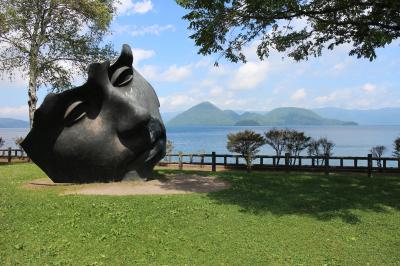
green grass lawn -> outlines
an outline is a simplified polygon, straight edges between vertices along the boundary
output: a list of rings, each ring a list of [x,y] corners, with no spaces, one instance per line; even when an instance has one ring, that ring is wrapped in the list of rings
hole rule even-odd
[[[216,175],[231,182],[232,187],[228,190],[206,194],[141,196],[89,196],[77,195],[59,196],[60,188],[29,190],[22,187],[24,182],[45,176],[34,164],[16,164],[12,165],[0,165],[0,265],[42,265],[46,264],[65,265],[69,264],[82,265],[161,264],[165,265],[188,264],[243,264],[366,265],[400,264],[400,176],[377,176],[369,180],[365,174],[336,174],[326,177],[322,174],[271,172],[248,174],[244,172],[220,172]],[[162,176],[166,171],[159,170],[158,174]]]

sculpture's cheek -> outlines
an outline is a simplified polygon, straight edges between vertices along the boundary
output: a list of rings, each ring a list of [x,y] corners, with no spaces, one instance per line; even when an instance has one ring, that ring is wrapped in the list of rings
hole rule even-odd
[[[85,118],[70,127],[65,127],[58,137],[54,146],[54,150],[55,154],[64,157],[70,157],[80,155],[90,154],[94,154],[99,151],[100,147],[105,147],[112,137],[108,134],[109,130],[105,127],[103,127],[101,119],[92,120]],[[97,147],[94,149],[91,147]]]

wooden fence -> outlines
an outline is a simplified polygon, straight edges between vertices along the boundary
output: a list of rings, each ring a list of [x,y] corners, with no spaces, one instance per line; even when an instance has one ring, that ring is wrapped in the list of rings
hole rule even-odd
[[[330,157],[316,156],[291,156],[287,153],[283,156],[257,155],[254,160],[252,168],[256,170],[280,170],[293,171],[297,170],[302,171],[323,171],[326,173],[338,171],[344,171],[367,172],[369,177],[373,172],[400,173],[400,158],[384,157],[376,158],[369,154],[365,157],[342,157],[334,156]],[[213,152],[210,154],[167,154],[161,163],[165,165],[172,164],[177,164],[181,170],[185,164],[198,165],[200,166],[207,165],[211,166],[212,171],[216,171],[216,166],[222,166],[228,169],[233,169],[238,168],[243,169],[246,167],[244,159],[241,155],[223,154],[217,154]]]
[[[335,156],[331,157],[315,156],[291,156],[287,153],[283,156],[257,155],[254,160],[252,168],[256,170],[276,170],[297,171],[323,171],[326,173],[338,171],[346,171],[367,172],[369,177],[373,172],[400,173],[400,158],[386,157],[376,158],[369,154],[365,157],[341,157]],[[207,154],[167,154],[160,163],[162,165],[177,164],[181,170],[185,165],[211,166],[211,171],[216,171],[217,166],[222,166],[228,169],[242,169],[246,168],[245,161],[241,155],[223,154],[217,154],[214,152]],[[9,148],[0,150],[0,159],[10,163],[14,160],[29,160],[26,154],[23,150]]]
[[[14,160],[18,160],[25,159],[29,160],[28,156],[26,154],[23,150],[19,149],[12,149],[11,147],[7,149],[0,149],[0,159],[6,160],[9,163],[13,162],[11,161]]]

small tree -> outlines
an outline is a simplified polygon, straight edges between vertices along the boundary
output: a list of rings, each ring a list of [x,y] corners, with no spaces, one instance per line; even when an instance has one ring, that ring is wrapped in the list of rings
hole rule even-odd
[[[290,155],[295,157],[293,160],[291,158],[290,163],[291,165],[296,163],[296,157],[298,157],[303,150],[307,148],[309,143],[311,139],[311,137],[306,136],[304,132],[300,132],[295,130],[287,130],[286,135],[286,150]]]
[[[282,152],[285,150],[286,146],[286,134],[287,130],[283,129],[278,129],[274,128],[264,133],[265,137],[265,143],[272,147],[273,151],[274,149],[277,157],[277,164],[279,164],[280,157],[278,156],[282,156]]]
[[[21,147],[21,143],[23,142],[24,138],[22,137],[18,137],[14,139],[14,142],[17,147],[22,150],[24,149]]]
[[[0,138],[0,148],[5,144],[5,140],[1,137]]]
[[[319,165],[319,156],[322,156],[321,145],[320,140],[318,140],[312,139],[309,143],[307,148],[307,152],[309,156],[317,156],[317,165]]]
[[[103,38],[107,33],[114,14],[114,5],[117,1],[109,0],[77,0],[73,1],[67,0],[0,0],[0,74],[8,74],[11,78],[21,72],[29,77],[28,86],[28,98],[29,116],[31,127],[38,98],[36,92],[42,86],[51,87],[55,90],[62,90],[71,87],[74,77],[85,74],[88,63],[107,59],[115,55],[111,44],[102,45]]]
[[[334,154],[333,153],[332,151],[335,145],[334,143],[330,141],[326,138],[320,138],[319,140],[322,150],[322,154],[324,157],[323,161],[322,159],[322,165],[324,162],[326,157],[330,157]]]
[[[246,162],[247,170],[249,172],[251,171],[252,163],[256,154],[258,153],[261,146],[265,144],[265,140],[262,135],[250,130],[246,130],[241,132],[228,134],[227,139],[228,137],[227,148],[230,152],[234,152],[238,153],[242,155]]]
[[[380,169],[382,167],[381,160],[382,155],[383,155],[386,150],[386,147],[381,145],[380,146],[376,146],[372,148],[371,148],[370,152],[371,152],[373,157],[377,158],[377,165]]]
[[[400,137],[399,137],[395,139],[394,144],[394,148],[393,155],[398,158],[400,158]]]

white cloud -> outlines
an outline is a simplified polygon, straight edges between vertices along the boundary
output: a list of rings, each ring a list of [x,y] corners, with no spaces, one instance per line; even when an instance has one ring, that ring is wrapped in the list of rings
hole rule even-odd
[[[315,102],[320,105],[332,104],[339,100],[348,100],[352,98],[352,91],[348,90],[343,90],[341,91],[335,91],[330,93],[330,94],[322,96],[319,96],[315,98]]]
[[[173,24],[161,25],[155,24],[146,26],[128,25],[121,25],[117,23],[116,23],[113,30],[116,34],[121,35],[125,35],[130,34],[130,35],[135,37],[147,35],[153,35],[160,36],[162,32],[170,30],[175,32],[175,28]]]
[[[0,107],[0,117],[16,118],[21,119],[27,119],[28,117],[28,106],[26,105],[22,105],[24,106],[14,107]]]
[[[138,1],[134,3],[133,4],[133,9],[134,13],[136,13],[143,14],[148,12],[152,10],[153,8],[153,4],[151,0],[141,0],[143,1]]]
[[[307,94],[304,88],[296,90],[291,96],[291,99],[296,101],[301,100],[305,98]]]
[[[258,62],[248,62],[240,66],[231,82],[230,87],[234,90],[247,90],[252,89],[256,87],[266,79],[269,68],[268,62],[264,61]]]
[[[346,66],[344,63],[338,63],[337,65],[336,63],[333,67],[333,70],[338,72],[343,70]]]
[[[218,86],[213,86],[210,91],[210,93],[209,93],[211,97],[214,97],[222,95],[223,91],[224,91],[222,87]]]
[[[192,64],[180,66],[178,66],[174,64],[174,65],[169,66],[166,70],[162,71],[159,71],[157,66],[151,65],[146,65],[141,68],[140,69],[141,74],[142,73],[144,77],[148,78],[150,80],[154,81],[175,82],[183,80],[188,77],[191,76],[192,72],[193,65]]]
[[[163,31],[171,30],[174,31],[175,29],[175,27],[174,26],[170,24],[166,25],[161,25],[156,24],[152,25],[143,27],[139,27],[135,26],[130,28],[124,29],[129,31],[131,35],[135,37],[139,36],[143,36],[148,34],[151,35],[155,35],[159,36]]]
[[[199,102],[195,100],[195,99],[190,96],[188,96],[183,94],[181,95],[171,95],[163,97],[159,97],[160,104],[160,108],[165,112],[166,111],[172,111],[183,110],[191,107],[195,104]]]
[[[153,4],[151,0],[131,1],[133,0],[119,0],[116,5],[117,13],[117,14],[122,15],[140,14],[144,14],[152,10],[153,8]]]
[[[146,50],[138,48],[132,48],[132,51],[134,59],[134,62],[137,66],[138,65],[140,61],[153,57],[155,55],[155,51],[153,50]]]
[[[206,67],[210,65],[210,60],[211,62],[210,58],[206,58],[208,57],[204,58],[200,60],[196,63],[195,62],[195,67],[197,68]]]
[[[353,109],[356,108],[366,109],[371,108],[379,108],[387,106],[396,106],[396,103],[393,98],[388,92],[385,87],[379,87],[371,83],[367,83],[361,86],[337,90],[330,93],[326,95],[319,96],[314,98],[315,103],[320,106],[334,106]]]
[[[218,76],[223,76],[227,74],[229,72],[227,67],[223,65],[216,66],[212,65],[209,70],[209,72],[211,75]]]
[[[190,65],[181,66],[179,67],[174,64],[175,65],[170,66],[167,70],[162,73],[161,74],[160,78],[165,81],[174,82],[182,80],[186,78],[191,75],[192,69],[191,71],[192,66]]]
[[[146,65],[142,67],[140,67],[140,71],[142,75],[146,78],[150,80],[156,80],[158,76],[157,71],[157,67],[153,65]]]
[[[375,92],[377,88],[375,85],[370,83],[367,83],[363,85],[362,89],[365,93],[370,94]]]

